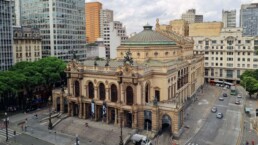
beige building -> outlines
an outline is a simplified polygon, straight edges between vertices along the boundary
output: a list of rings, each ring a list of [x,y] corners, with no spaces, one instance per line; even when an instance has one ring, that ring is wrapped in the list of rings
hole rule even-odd
[[[16,26],[14,27],[13,28],[13,56],[14,64],[18,62],[25,61],[29,61],[31,62],[36,61],[42,58],[42,44],[41,40],[40,33],[39,29],[36,29],[28,27],[22,27]]]
[[[189,36],[191,37],[202,36],[206,37],[205,36],[209,37],[210,36],[220,36],[221,29],[223,28],[223,23],[221,22],[205,22],[203,23],[195,23],[189,24]]]
[[[78,116],[79,118],[90,119],[97,121],[102,121],[111,124],[118,125],[122,123],[124,127],[143,129],[147,129],[157,133],[161,129],[168,126],[174,136],[179,136],[182,131],[184,120],[184,110],[187,104],[192,100],[195,93],[203,84],[204,80],[203,56],[193,56],[193,41],[159,29],[156,31],[152,30],[152,26],[146,25],[143,31],[122,42],[117,51],[117,59],[114,61],[86,61],[81,63],[73,59],[67,66],[65,71],[67,74],[67,90],[62,93],[60,90],[53,91],[53,107],[58,111],[68,113],[69,116]]]
[[[219,36],[213,37],[193,37],[194,41],[194,54],[204,54],[205,60],[205,76],[207,82],[212,80],[217,81],[223,81],[233,83],[240,83],[240,76],[245,70],[254,69],[258,69],[258,37],[242,37],[242,28],[223,28]]]
[[[173,31],[180,35],[184,36],[188,36],[189,34],[189,26],[188,22],[182,19],[178,19],[180,20],[174,20],[170,21],[170,26],[172,27],[172,31]]]
[[[86,27],[86,39],[87,43],[93,43],[98,39],[96,38],[100,38],[101,33],[100,26],[101,22],[100,20],[102,5],[102,3],[98,2],[89,2],[85,4]]]

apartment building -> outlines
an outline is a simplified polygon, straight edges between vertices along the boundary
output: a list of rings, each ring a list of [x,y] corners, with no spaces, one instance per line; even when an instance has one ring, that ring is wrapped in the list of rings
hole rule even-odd
[[[181,19],[182,19],[188,22],[189,24],[194,23],[202,23],[203,21],[203,15],[196,15],[196,10],[194,9],[190,9],[188,10],[184,13],[182,14]]]
[[[245,70],[252,69],[258,69],[258,39],[254,37],[242,37],[242,28],[223,28],[219,36],[206,37],[202,36],[198,37],[193,37],[194,41],[194,54],[204,54],[205,59],[204,61],[205,73],[205,77],[206,81],[215,80],[220,81],[224,81],[234,83],[240,83],[240,76]]]
[[[20,27],[16,26],[18,27],[13,27],[13,51],[14,57],[13,55],[14,64],[18,62],[24,61],[28,61],[33,62],[31,61],[36,61],[42,58],[42,48],[41,41],[40,30],[38,29],[27,27]]]
[[[223,10],[222,11],[222,18],[223,26],[224,28],[231,27],[236,27],[236,10],[227,11]]]
[[[244,28],[243,29],[243,35],[246,36],[257,36],[258,34],[258,29],[257,25],[258,19],[258,3],[252,3],[250,4],[243,4],[241,5],[240,14],[240,27]]]

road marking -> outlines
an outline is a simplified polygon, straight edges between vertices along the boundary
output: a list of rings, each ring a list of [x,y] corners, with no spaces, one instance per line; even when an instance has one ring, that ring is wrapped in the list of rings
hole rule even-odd
[[[47,121],[45,122],[40,123],[40,125],[44,125],[48,123]]]

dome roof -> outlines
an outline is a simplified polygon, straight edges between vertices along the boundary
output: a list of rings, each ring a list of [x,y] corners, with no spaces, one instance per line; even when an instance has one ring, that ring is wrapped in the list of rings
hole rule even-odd
[[[152,30],[152,26],[148,25],[143,26],[144,30],[143,31],[128,39],[122,42],[122,45],[175,45],[176,43],[169,38],[157,32]]]

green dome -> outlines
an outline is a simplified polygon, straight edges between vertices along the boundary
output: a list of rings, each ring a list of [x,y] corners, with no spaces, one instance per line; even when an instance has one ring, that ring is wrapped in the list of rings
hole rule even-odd
[[[148,25],[143,26],[144,30],[143,31],[128,39],[122,42],[121,45],[175,45],[176,43],[169,38],[157,32],[152,30],[152,26]]]

